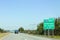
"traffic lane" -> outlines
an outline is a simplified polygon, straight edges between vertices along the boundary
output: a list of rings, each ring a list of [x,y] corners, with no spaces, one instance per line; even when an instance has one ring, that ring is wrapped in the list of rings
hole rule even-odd
[[[40,37],[30,35],[21,33],[17,34],[11,33],[11,34],[3,38],[2,40],[54,40],[50,38]]]
[[[5,40],[38,40],[40,39],[33,38],[25,34],[20,34],[22,33],[18,34],[11,34],[7,36],[4,38],[2,39]]]
[[[28,40],[56,40],[52,38],[43,37],[39,36],[40,37],[31,35],[27,34],[24,34],[23,32],[23,38],[27,39]]]
[[[10,34],[2,38],[2,40],[19,40],[21,38],[17,37],[20,35],[18,34],[10,33]]]

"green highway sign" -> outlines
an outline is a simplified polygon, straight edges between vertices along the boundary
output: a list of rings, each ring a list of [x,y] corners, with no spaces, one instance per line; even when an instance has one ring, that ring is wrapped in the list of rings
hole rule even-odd
[[[50,18],[48,19],[44,19],[44,27],[43,28],[44,30],[49,29],[55,29],[55,19],[54,18]]]

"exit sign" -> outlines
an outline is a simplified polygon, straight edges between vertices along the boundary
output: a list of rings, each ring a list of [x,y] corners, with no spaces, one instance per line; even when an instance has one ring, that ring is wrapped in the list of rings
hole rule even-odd
[[[50,29],[55,29],[55,19],[54,18],[50,18],[48,19],[44,19],[44,25],[43,29],[45,30]]]

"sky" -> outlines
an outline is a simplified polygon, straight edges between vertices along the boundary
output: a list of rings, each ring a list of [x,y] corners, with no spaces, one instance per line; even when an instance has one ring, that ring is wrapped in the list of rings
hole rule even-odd
[[[7,30],[15,30],[20,28],[21,27],[25,28],[23,29],[28,29],[33,30],[31,29],[36,29],[38,24],[42,22],[44,22],[42,21],[46,18],[56,18],[60,17],[60,0],[0,0],[0,28]]]

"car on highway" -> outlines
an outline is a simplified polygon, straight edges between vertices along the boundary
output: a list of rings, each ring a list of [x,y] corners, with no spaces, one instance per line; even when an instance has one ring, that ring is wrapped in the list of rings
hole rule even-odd
[[[15,30],[15,34],[18,34],[20,32],[17,30]]]

